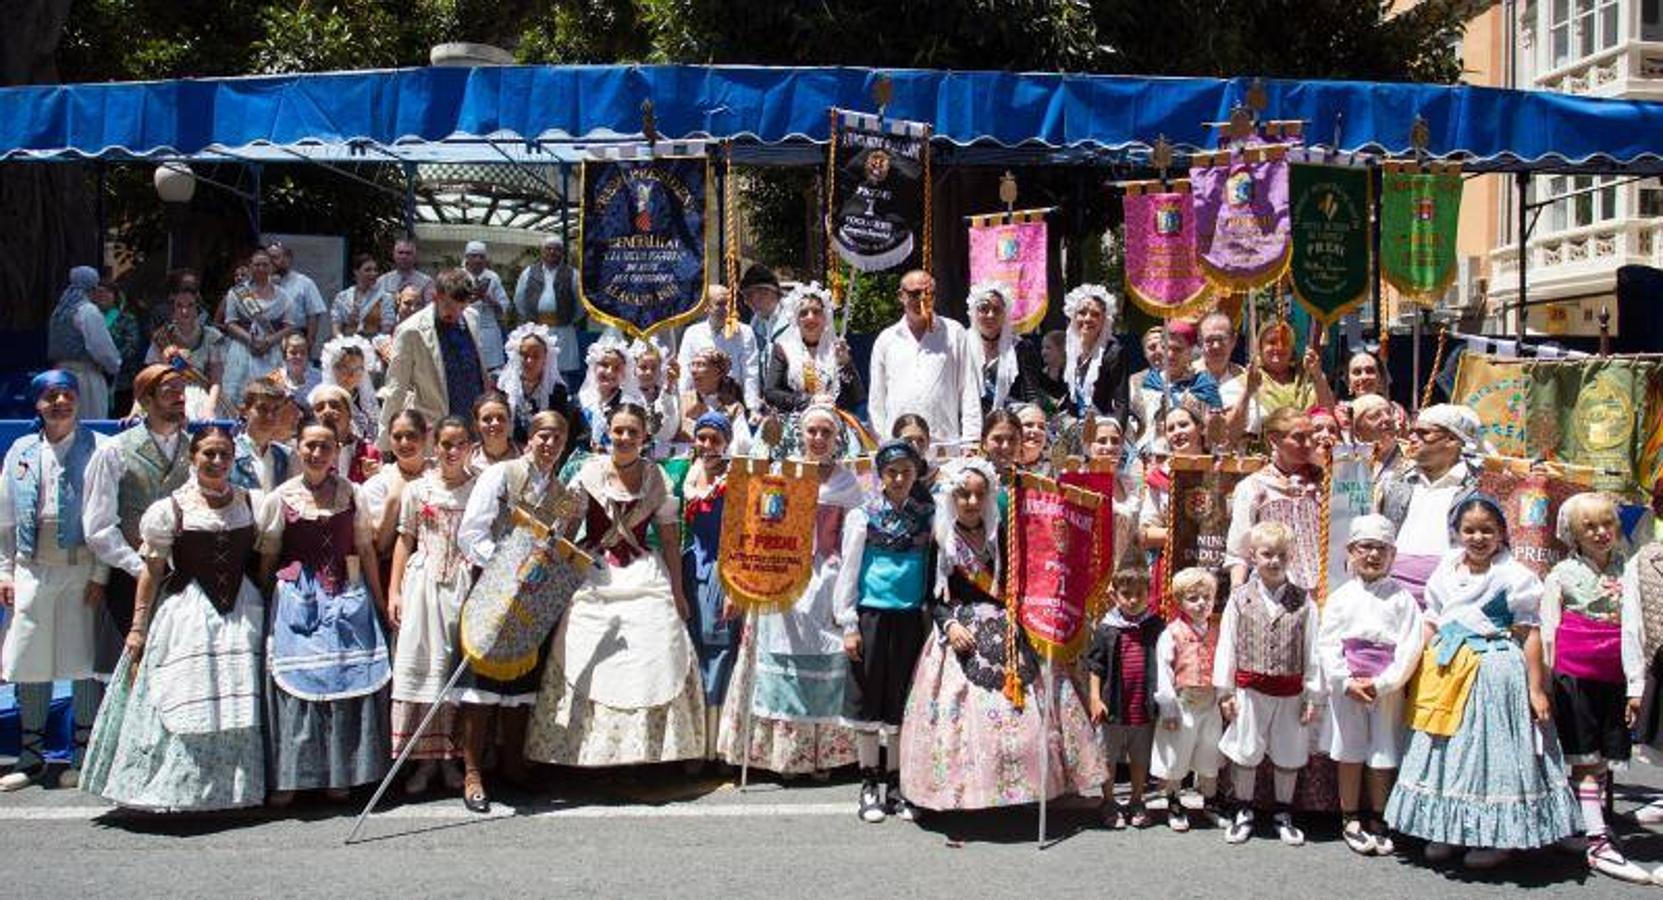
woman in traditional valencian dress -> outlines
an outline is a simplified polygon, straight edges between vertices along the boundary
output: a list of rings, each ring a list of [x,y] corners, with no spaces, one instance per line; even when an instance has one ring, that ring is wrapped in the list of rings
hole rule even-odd
[[[458,543],[477,571],[475,595],[497,589],[521,597],[518,565],[503,561],[509,553],[503,546],[512,539],[523,539],[515,513],[516,507],[538,525],[559,529],[560,520],[570,514],[566,488],[558,479],[558,465],[567,443],[568,424],[557,411],[543,410],[532,418],[523,456],[488,466],[476,481],[457,533]],[[458,683],[457,697],[462,709],[462,744],[464,763],[464,804],[473,812],[486,813],[491,808],[482,777],[488,737],[500,735],[498,774],[516,787],[533,787],[524,756],[527,723],[541,683],[550,641],[544,638],[539,646],[530,642],[515,647],[519,655],[487,664],[473,661]],[[510,671],[496,671],[494,666],[505,666]]]
[[[682,568],[689,611],[688,628],[698,662],[706,706],[706,757],[715,758],[720,714],[736,657],[739,623],[727,599],[717,567],[729,463],[726,453],[732,438],[732,423],[722,412],[706,412],[693,424],[694,457],[682,482],[683,516],[688,536],[683,554]]]
[[[734,765],[745,763],[745,711],[750,706],[749,765],[787,776],[811,773],[818,776],[855,761],[853,730],[840,723],[843,711],[846,662],[841,629],[833,618],[833,590],[841,565],[841,527],[847,511],[860,506],[864,498],[856,477],[849,470],[831,464],[842,455],[843,422],[836,409],[823,403],[804,410],[798,418],[802,458],[821,467],[811,577],[802,594],[780,611],[760,614],[738,650],[739,663],[724,701],[719,745],[722,758]]]
[[[841,442],[852,455],[872,448],[872,440],[853,414],[866,399],[865,387],[845,341],[830,330],[832,303],[830,293],[815,282],[795,286],[781,302],[779,318],[792,324],[774,342],[762,394],[767,404],[782,420],[781,437],[765,447],[763,440],[752,445],[751,456],[767,455],[776,459],[801,456],[799,415],[818,401],[836,406],[844,435]]]
[[[148,508],[139,525],[146,567],[138,582],[133,624],[92,735],[81,787],[122,806],[158,812],[202,811],[257,806],[267,799],[261,699],[265,603],[248,574],[253,568],[257,535],[255,504],[263,499],[228,482],[235,454],[233,436],[224,424],[212,423],[194,432],[189,447],[195,478]]]
[[[398,517],[398,539],[394,547],[389,588],[389,622],[396,631],[392,689],[392,754],[398,756],[434,703],[445,704],[411,753],[411,759],[419,761],[404,785],[408,794],[424,793],[440,767],[447,789],[460,792],[464,785],[463,772],[456,762],[461,756],[454,701],[441,695],[453,665],[460,610],[472,583],[469,566],[458,544],[456,533],[475,481],[469,466],[473,443],[466,419],[449,415],[433,430],[437,466],[403,492]]]
[[[587,459],[569,487],[584,505],[581,548],[596,558],[555,637],[525,749],[530,759],[585,768],[702,758],[705,746],[703,693],[685,622],[689,611],[683,589],[676,504],[662,470],[643,456],[648,414],[639,404],[623,401],[606,416],[609,453]],[[656,529],[658,551],[648,549],[648,526]]]
[[[264,570],[276,574],[268,647],[267,718],[271,804],[286,805],[297,790],[326,789],[331,799],[345,799],[351,787],[378,781],[390,765],[390,723],[386,689],[391,677],[388,647],[380,616],[384,612],[380,568],[372,537],[371,517],[354,484],[332,472],[339,451],[334,431],[324,424],[314,422],[301,426],[297,450],[303,473],[279,486],[263,505],[261,545]]]
[[[321,353],[321,383],[338,386],[347,391],[352,399],[350,411],[354,433],[362,438],[374,442],[378,436],[381,409],[374,387],[374,377],[381,371],[380,358],[367,339],[354,335],[333,338],[324,344]]]
[[[1034,802],[1099,786],[1105,777],[1102,757],[1084,706],[1072,680],[1060,671],[1056,674],[1055,708],[1042,716],[1043,690],[1037,658],[1001,597],[998,480],[992,464],[980,459],[961,459],[943,464],[933,521],[940,558],[931,615],[934,624],[912,684],[900,738],[902,792],[909,803],[931,810],[976,809]],[[1040,785],[1041,752],[1052,753],[1044,786]]]
[[[272,281],[272,263],[266,252],[260,249],[252,255],[248,263],[251,281],[233,287],[227,294],[224,303],[224,331],[230,340],[226,353],[223,393],[234,406],[240,406],[243,387],[251,379],[262,377],[283,365],[282,342],[288,335],[302,332],[303,311],[296,309],[291,297]]]

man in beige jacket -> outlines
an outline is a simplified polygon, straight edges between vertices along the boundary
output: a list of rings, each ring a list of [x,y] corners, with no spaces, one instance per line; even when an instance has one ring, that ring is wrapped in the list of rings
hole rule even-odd
[[[394,416],[405,409],[414,409],[426,417],[430,425],[447,414],[470,416],[473,403],[487,387],[486,372],[478,340],[479,331],[477,313],[470,305],[473,295],[472,277],[462,269],[447,269],[435,279],[434,302],[410,316],[396,328],[386,380],[379,394],[382,401],[380,431],[384,442]]]

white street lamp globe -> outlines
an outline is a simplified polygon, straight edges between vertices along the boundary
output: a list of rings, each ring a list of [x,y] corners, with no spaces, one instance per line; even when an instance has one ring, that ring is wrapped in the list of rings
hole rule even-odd
[[[196,178],[188,165],[178,162],[161,163],[155,170],[153,181],[158,195],[164,203],[188,203],[192,198],[196,189]]]

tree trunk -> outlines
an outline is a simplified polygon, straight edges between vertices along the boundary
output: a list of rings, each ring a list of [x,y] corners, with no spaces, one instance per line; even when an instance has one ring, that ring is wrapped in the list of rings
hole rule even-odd
[[[41,327],[74,264],[102,264],[102,242],[97,234],[94,192],[88,184],[90,167],[83,163],[0,163],[0,329],[17,330]],[[0,85],[9,86],[57,82],[55,56],[72,0],[22,0],[6,5],[6,28],[0,28]]]

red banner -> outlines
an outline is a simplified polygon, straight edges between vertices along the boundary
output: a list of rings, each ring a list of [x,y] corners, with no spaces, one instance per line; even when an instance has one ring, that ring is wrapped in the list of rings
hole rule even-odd
[[[1115,529],[1113,501],[1116,475],[1111,462],[1096,459],[1084,461],[1085,469],[1063,472],[1058,479],[1061,484],[1074,487],[1099,495],[1102,499],[1096,510],[1093,537],[1101,564],[1097,581],[1092,587],[1087,599],[1087,623],[1095,622],[1106,610],[1113,573],[1120,548],[1114,546]]]
[[[1039,652],[1064,662],[1074,659],[1090,634],[1086,617],[1088,599],[1108,560],[1100,558],[1094,534],[1101,496],[1042,477],[1023,473],[1016,482],[1008,545],[1011,596],[1018,597],[1018,620]]]

